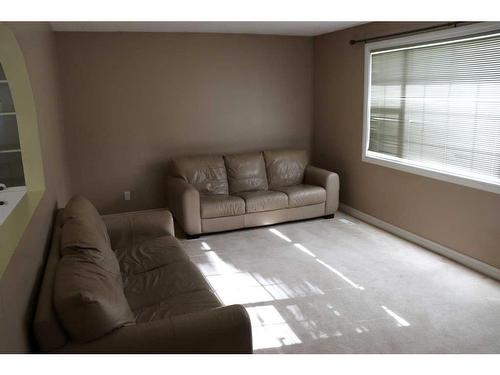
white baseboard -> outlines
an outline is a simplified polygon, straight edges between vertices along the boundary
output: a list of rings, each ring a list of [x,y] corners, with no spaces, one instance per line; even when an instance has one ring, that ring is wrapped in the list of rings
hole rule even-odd
[[[500,269],[458,252],[428,239],[422,237],[372,216],[341,203],[339,208],[342,211],[360,220],[375,226],[402,238],[426,248],[434,252],[451,259],[474,270],[500,281]]]

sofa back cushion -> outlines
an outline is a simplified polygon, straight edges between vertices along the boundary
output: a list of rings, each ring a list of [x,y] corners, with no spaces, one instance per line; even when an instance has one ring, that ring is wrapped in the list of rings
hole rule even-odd
[[[61,233],[61,245],[60,256],[79,254],[84,255],[103,268],[116,274],[120,273],[119,263],[114,252],[111,247],[109,237],[104,222],[92,204],[87,200],[80,196],[75,196],[69,202],[63,212],[63,225]]]
[[[63,256],[57,266],[54,284],[54,305],[58,316],[64,328],[72,340],[76,342],[85,342],[97,339],[116,329],[125,325],[134,323],[134,317],[124,294],[121,275],[110,272],[93,262],[84,254],[72,254]]]
[[[223,158],[222,156],[192,156],[190,157],[183,157],[175,158],[172,162],[172,175],[183,179],[195,187],[200,193],[211,194],[229,194],[227,176]]]
[[[303,181],[305,169],[308,163],[308,158],[306,150],[273,150],[271,151],[265,151],[264,154],[269,187],[270,189],[301,184]]]
[[[62,226],[69,220],[75,218],[87,218],[87,220],[93,221],[96,225],[100,227],[106,237],[107,235],[106,227],[100,215],[95,207],[89,200],[82,196],[77,194],[72,197],[66,205],[63,211],[62,218]]]
[[[224,159],[227,172],[230,193],[235,193],[249,191],[267,190],[268,187],[265,162],[262,153],[258,152],[256,153],[250,153],[230,155],[225,155]]]
[[[69,255],[81,254],[104,269],[115,274],[120,274],[120,267],[115,253],[111,248],[109,244],[103,236],[99,229],[94,223],[79,218],[75,218],[68,221],[63,225],[61,235],[61,244],[60,253],[62,257]]]
[[[89,200],[84,197],[80,195],[74,195],[66,205],[63,211],[61,225],[63,225],[67,222],[72,219],[82,219],[96,227],[100,234],[105,240],[110,245],[110,240],[107,231],[106,226],[102,218],[93,204]]]

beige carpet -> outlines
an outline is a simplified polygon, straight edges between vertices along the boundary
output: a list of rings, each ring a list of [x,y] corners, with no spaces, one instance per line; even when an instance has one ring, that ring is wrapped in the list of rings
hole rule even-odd
[[[500,283],[475,272],[447,259],[339,212],[334,220],[321,219],[204,236],[196,240],[182,240],[189,254],[225,304],[240,303],[245,305],[252,320],[255,353],[500,353]]]

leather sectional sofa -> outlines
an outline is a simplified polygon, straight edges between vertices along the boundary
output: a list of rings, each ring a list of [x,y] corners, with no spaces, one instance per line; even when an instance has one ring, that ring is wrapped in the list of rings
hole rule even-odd
[[[273,224],[281,222],[325,216],[332,217],[338,207],[339,179],[337,174],[310,165],[306,150],[273,150],[261,152],[227,155],[192,156],[175,158],[172,162],[166,185],[167,203],[176,220],[190,238],[206,233]]]
[[[173,220],[169,211],[162,210],[105,216],[101,217],[91,203],[77,195],[58,213],[49,255],[41,287],[34,323],[34,332],[42,352],[63,353],[252,353],[251,325],[247,312],[242,305],[223,306],[195,265],[191,262],[174,236]]]

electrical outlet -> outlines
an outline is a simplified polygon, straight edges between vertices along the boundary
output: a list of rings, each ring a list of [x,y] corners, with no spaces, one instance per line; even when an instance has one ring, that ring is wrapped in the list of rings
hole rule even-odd
[[[130,191],[124,191],[124,200],[126,201],[130,201],[131,199],[131,195]]]

